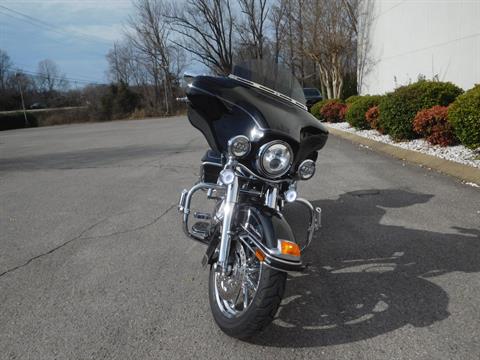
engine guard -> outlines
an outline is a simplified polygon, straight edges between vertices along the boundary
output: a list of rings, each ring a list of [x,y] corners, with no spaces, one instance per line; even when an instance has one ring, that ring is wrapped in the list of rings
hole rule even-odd
[[[290,226],[282,213],[277,210],[261,204],[253,203],[237,204],[235,224],[237,224],[236,231],[240,240],[254,252],[259,248],[265,256],[263,262],[268,266],[277,270],[289,272],[303,271],[305,268],[300,258],[286,257],[278,252],[278,240],[285,240],[297,243],[295,236]],[[215,251],[218,245],[218,236],[211,236],[210,239],[203,239],[199,238],[190,232],[188,228],[188,221],[190,210],[190,201],[193,193],[201,189],[217,189],[222,187],[214,184],[200,183],[190,189],[183,192],[179,203],[179,211],[183,213],[183,222],[185,233],[193,239],[208,245],[206,253],[202,262],[204,265],[210,264],[214,261]],[[311,217],[310,225],[308,229],[306,243],[301,249],[302,253],[310,243],[316,230],[320,228],[321,209],[313,207],[309,201],[298,197],[297,201],[306,206],[310,211]],[[212,235],[216,231],[212,229]]]

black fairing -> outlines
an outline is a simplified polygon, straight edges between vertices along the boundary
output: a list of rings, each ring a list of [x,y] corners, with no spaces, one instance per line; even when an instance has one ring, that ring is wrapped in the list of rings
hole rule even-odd
[[[237,135],[246,135],[252,143],[252,149],[249,156],[241,161],[251,169],[255,169],[253,165],[260,146],[270,141],[277,140],[283,140],[290,144],[295,154],[291,173],[295,172],[298,164],[306,158],[316,160],[317,152],[325,145],[328,135],[328,131],[318,120],[305,110],[296,105],[276,96],[249,86],[227,77],[220,77],[198,76],[194,80],[187,89],[187,96],[190,102],[188,115],[191,124],[202,132],[212,149],[222,153],[226,153],[228,140]]]

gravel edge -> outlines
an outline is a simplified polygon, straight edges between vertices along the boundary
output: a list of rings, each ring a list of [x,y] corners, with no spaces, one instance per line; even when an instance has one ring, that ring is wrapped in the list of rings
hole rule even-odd
[[[423,166],[429,169],[433,169],[445,174],[458,178],[468,185],[475,187],[480,187],[480,169],[472,166],[449,160],[444,159],[437,156],[431,155],[416,151],[400,147],[355,134],[354,132],[336,128],[327,123],[323,123],[328,129],[331,134],[348,140],[352,142],[360,144],[375,151],[386,154],[405,161]]]

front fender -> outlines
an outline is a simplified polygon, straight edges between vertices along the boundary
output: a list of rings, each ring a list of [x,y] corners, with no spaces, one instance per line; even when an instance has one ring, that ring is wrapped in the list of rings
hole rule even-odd
[[[278,211],[269,207],[259,204],[242,204],[238,206],[238,213],[239,219],[238,223],[245,226],[246,223],[254,227],[256,231],[260,233],[264,245],[271,249],[276,248],[278,239],[281,239],[295,242],[295,237],[290,226],[283,215]]]
[[[289,259],[281,258],[277,252],[278,239],[296,242],[294,234],[289,224],[281,212],[261,204],[240,204],[238,207],[238,218],[237,223],[239,227],[240,239],[253,249],[259,248],[265,253],[266,257],[264,261],[267,265],[278,270],[285,271],[302,271],[304,268],[300,259]]]
[[[279,239],[296,242],[294,234],[289,224],[283,215],[278,211],[260,204],[251,203],[247,204],[237,204],[235,221],[236,233],[239,239],[253,250],[261,249],[266,256],[264,262],[266,265],[277,270],[286,272],[301,271],[305,268],[300,259],[296,260],[281,258],[275,252],[277,249]],[[213,233],[203,261],[203,265],[212,264],[215,260],[215,250],[219,243],[219,223]]]

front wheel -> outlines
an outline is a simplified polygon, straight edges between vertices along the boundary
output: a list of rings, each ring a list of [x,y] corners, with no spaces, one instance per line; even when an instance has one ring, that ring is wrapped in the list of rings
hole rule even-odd
[[[260,331],[272,321],[276,313],[282,299],[285,287],[286,273],[271,269],[259,262],[254,253],[239,241],[232,241],[232,266],[228,274],[224,275],[217,271],[214,263],[210,270],[209,285],[209,300],[214,319],[223,332],[230,336],[241,339],[249,338]]]

